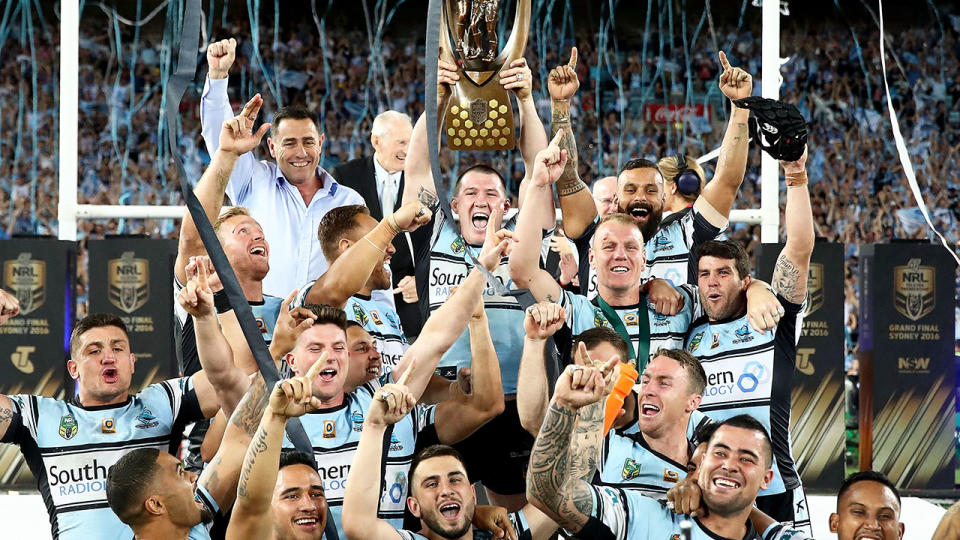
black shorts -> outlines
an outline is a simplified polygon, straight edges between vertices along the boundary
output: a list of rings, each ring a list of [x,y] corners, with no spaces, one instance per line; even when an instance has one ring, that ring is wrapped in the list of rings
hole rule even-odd
[[[453,445],[463,456],[466,462],[468,475],[472,482],[481,481],[485,487],[498,494],[503,495],[524,494],[526,489],[526,474],[531,451],[535,438],[526,431],[520,423],[516,400],[510,400],[505,403],[505,411],[487,423],[466,439]]]

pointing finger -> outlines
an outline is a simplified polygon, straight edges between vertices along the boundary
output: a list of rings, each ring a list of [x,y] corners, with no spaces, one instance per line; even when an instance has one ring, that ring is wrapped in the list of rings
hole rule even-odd
[[[324,351],[321,355],[319,359],[312,365],[305,376],[308,381],[312,381],[324,368],[328,355],[327,351]]]
[[[570,60],[567,65],[572,69],[576,68],[578,60],[578,51],[577,47],[572,47]]]
[[[551,146],[559,146],[560,142],[562,139],[564,135],[564,131],[561,127],[557,132],[553,139],[550,143]]]
[[[722,68],[725,70],[729,69],[731,66],[727,58],[727,57],[723,51],[719,51],[718,55],[721,63]]]
[[[290,292],[290,293],[286,299],[282,301],[281,306],[281,313],[285,313],[285,312],[289,311],[289,307],[291,303],[294,299],[298,293],[297,288]]]

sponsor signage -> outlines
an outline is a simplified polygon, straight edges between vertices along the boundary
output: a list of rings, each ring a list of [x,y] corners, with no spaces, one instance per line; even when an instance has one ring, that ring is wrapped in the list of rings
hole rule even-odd
[[[644,122],[660,124],[681,123],[696,118],[701,118],[709,120],[712,116],[712,106],[700,104],[692,105],[658,104],[648,104],[644,106]]]

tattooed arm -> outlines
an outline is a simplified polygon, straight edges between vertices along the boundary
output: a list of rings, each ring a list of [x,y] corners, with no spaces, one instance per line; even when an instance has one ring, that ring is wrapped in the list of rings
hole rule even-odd
[[[597,216],[596,206],[592,196],[579,175],[578,151],[570,114],[570,101],[579,87],[579,80],[576,72],[577,58],[577,50],[574,46],[571,52],[571,59],[567,65],[559,66],[550,72],[548,80],[548,87],[551,98],[551,138],[562,129],[564,133],[559,146],[568,152],[568,160],[557,182],[557,187],[562,215],[564,231],[569,238],[578,239]]]
[[[787,188],[787,199],[785,211],[785,222],[787,238],[786,243],[777,260],[772,279],[772,287],[789,302],[799,304],[804,301],[807,290],[808,269],[815,239],[812,212],[805,166],[807,155],[806,150],[797,162],[781,162],[785,172]]]
[[[13,404],[9,398],[6,395],[0,394],[0,440],[5,436],[11,425],[14,415],[14,409]]]
[[[269,404],[264,412],[244,458],[237,487],[235,508],[226,533],[227,540],[246,540],[252,538],[267,538],[273,535],[273,521],[270,516],[272,499],[276,484],[284,430],[288,418],[297,417],[320,407],[319,399],[312,395],[311,383],[325,363],[325,353],[310,369],[305,376],[278,382],[269,397]],[[243,423],[245,428],[251,426],[250,417],[241,415],[239,419],[231,419],[231,424]],[[312,486],[310,496],[322,496],[323,487]],[[265,388],[261,391],[266,396]]]

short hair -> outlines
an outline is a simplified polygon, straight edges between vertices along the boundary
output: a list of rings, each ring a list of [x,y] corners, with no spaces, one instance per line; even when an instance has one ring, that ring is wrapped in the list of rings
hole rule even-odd
[[[434,444],[422,450],[415,455],[410,466],[409,473],[410,491],[412,495],[413,485],[413,481],[416,471],[422,462],[432,458],[448,456],[452,457],[459,461],[466,472],[467,468],[466,463],[463,457],[457,450],[450,446],[441,444]]]
[[[158,461],[160,450],[153,448],[137,448],[125,454],[108,470],[106,482],[106,495],[109,506],[122,522],[131,526],[136,525],[143,520],[143,503],[148,496],[146,492],[159,469]]]
[[[475,172],[491,175],[495,175],[499,179],[504,196],[506,196],[506,183],[502,175],[497,170],[486,164],[475,164],[460,173],[455,183],[453,192],[454,196],[459,196],[462,183],[463,180],[468,173]]]
[[[333,208],[323,216],[318,227],[318,236],[323,254],[330,263],[338,257],[338,246],[341,239],[357,227],[356,216],[363,214],[370,215],[369,209],[365,206],[361,205],[347,205]]]
[[[213,228],[216,233],[219,233],[222,225],[228,220],[236,216],[242,215],[245,216],[251,216],[249,209],[242,206],[233,206],[222,211],[213,224]]]
[[[293,465],[305,465],[309,467],[313,470],[319,473],[316,463],[312,455],[300,451],[289,449],[285,449],[281,451],[278,470]]]
[[[629,346],[622,336],[617,332],[609,327],[599,326],[585,331],[574,337],[574,347],[577,348],[582,341],[589,350],[602,343],[608,343],[616,349],[622,363],[629,361]]]
[[[634,227],[639,231],[644,243],[646,240],[643,235],[643,226],[627,213],[617,212],[601,218],[595,230],[599,230],[600,227],[607,223],[611,222]]]
[[[658,160],[657,165],[659,170],[663,176],[665,182],[672,183],[676,183],[676,178],[680,171],[676,156],[671,156]],[[705,182],[705,172],[696,159],[688,155],[684,155],[686,162],[686,169],[692,170],[699,178],[699,187],[696,193],[688,195],[677,192],[682,198],[689,200],[695,200],[702,190]]]
[[[645,168],[649,168],[655,170],[659,175],[663,176],[657,164],[650,160],[642,158],[636,158],[638,159],[633,159],[626,162],[621,169],[618,175],[630,170]]]
[[[663,356],[675,360],[688,374],[688,388],[691,393],[702,395],[706,386],[706,374],[699,360],[684,349],[675,349],[659,348],[654,356]]]
[[[716,428],[707,440],[708,446],[716,436],[720,427],[727,426],[755,431],[762,434],[763,442],[762,449],[763,457],[766,461],[767,466],[771,466],[773,461],[773,456],[772,443],[768,432],[761,422],[747,414],[740,414],[719,422]]]
[[[727,240],[711,240],[701,244],[695,248],[695,254],[698,260],[706,256],[735,261],[735,268],[739,274],[739,278],[742,279],[749,275],[751,270],[751,265],[749,257],[743,246],[738,242]]]
[[[382,137],[386,135],[388,130],[388,124],[391,122],[399,122],[404,121],[412,126],[412,121],[409,115],[395,110],[388,110],[381,113],[374,118],[371,129],[371,136],[375,136]]]
[[[318,132],[321,131],[315,115],[308,109],[301,105],[289,105],[291,106],[281,107],[274,113],[271,124],[272,135],[276,135],[281,121],[288,119],[295,120],[307,119],[312,121]]]
[[[365,330],[362,325],[357,322],[353,320],[347,320],[346,323],[346,327],[347,329],[354,328],[364,329]]]
[[[80,343],[80,337],[88,331],[100,327],[114,326],[120,328],[129,339],[129,333],[126,326],[123,321],[119,316],[108,313],[93,313],[83,318],[75,324],[70,339],[70,347],[71,357],[75,356]]]
[[[894,495],[898,503],[901,504],[901,499],[899,491],[891,480],[881,472],[869,470],[854,473],[847,477],[840,486],[837,497],[837,502],[839,506],[840,500],[849,489],[855,484],[862,481],[873,481],[881,484],[890,489]]]
[[[326,324],[331,324],[336,326],[345,332],[347,327],[347,320],[345,312],[341,309],[323,304],[306,304],[301,306],[311,311],[317,318],[314,322],[313,327]]]

